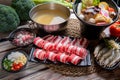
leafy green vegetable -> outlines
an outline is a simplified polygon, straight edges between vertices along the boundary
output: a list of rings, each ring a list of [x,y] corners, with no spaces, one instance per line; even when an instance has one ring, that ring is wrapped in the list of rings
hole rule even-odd
[[[36,5],[35,4],[32,0],[12,0],[12,5],[11,6],[15,9],[19,16],[22,21],[26,21],[30,19],[29,14],[29,12],[31,9],[32,8]]]
[[[100,2],[100,0],[93,0],[93,4],[94,6],[98,6],[98,5]]]
[[[19,25],[20,21],[18,16],[15,10],[12,8],[8,6],[0,4],[0,32],[8,32],[13,30],[16,29],[17,26]]]
[[[54,2],[60,4],[61,4],[67,7],[72,8],[72,3],[70,3],[64,0],[32,0],[36,3],[34,4],[38,4],[50,2]]]
[[[82,8],[85,8],[89,6],[98,6],[98,5],[100,2],[100,0],[82,0]]]
[[[12,66],[13,61],[12,63],[12,61],[7,59],[6,57],[3,62],[3,66],[6,70],[10,71]]]

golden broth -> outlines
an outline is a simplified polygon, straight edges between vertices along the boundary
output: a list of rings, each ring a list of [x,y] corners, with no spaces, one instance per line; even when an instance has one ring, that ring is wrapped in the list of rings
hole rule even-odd
[[[61,23],[65,21],[66,18],[67,20],[67,15],[62,14],[59,10],[44,10],[40,11],[34,14],[33,16],[33,20],[38,23],[47,25],[52,24],[57,24]]]

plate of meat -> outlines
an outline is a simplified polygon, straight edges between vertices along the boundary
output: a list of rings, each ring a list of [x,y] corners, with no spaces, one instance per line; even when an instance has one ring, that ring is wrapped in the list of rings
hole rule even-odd
[[[29,60],[35,62],[47,63],[47,64],[51,63],[58,64],[66,64],[70,65],[83,66],[89,66],[91,65],[90,52],[86,49],[88,45],[88,43],[87,39],[83,38],[72,38],[64,36],[65,37],[51,35],[47,35],[47,36],[40,38],[42,37],[37,37],[35,38],[33,44],[34,42],[35,47],[32,48],[31,51]]]

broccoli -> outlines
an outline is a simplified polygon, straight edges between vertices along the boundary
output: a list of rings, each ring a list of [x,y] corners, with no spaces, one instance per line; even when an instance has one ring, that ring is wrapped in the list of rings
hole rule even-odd
[[[31,8],[35,6],[35,3],[33,1],[29,0],[12,0],[12,2],[11,6],[15,9],[19,16],[21,21],[25,21],[30,20],[29,13],[29,12],[31,9]]]
[[[16,12],[12,7],[0,4],[0,32],[8,32],[13,30],[18,26],[20,22],[19,17]]]

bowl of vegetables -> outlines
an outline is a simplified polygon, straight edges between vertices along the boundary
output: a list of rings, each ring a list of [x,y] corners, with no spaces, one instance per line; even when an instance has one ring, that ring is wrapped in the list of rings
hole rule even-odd
[[[10,72],[18,72],[25,68],[26,65],[28,60],[27,57],[27,55],[24,51],[20,50],[14,50],[16,51],[11,51],[9,52],[3,57],[2,62],[2,68],[7,71]]]
[[[99,39],[100,37],[101,32],[107,27],[114,23],[118,19],[119,15],[118,7],[114,1],[110,0],[77,0],[75,2],[74,1],[73,10],[75,14],[80,21],[82,26],[82,31],[81,29],[82,33],[81,31],[82,36],[86,37],[88,39]]]

